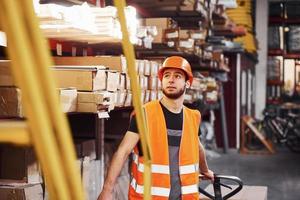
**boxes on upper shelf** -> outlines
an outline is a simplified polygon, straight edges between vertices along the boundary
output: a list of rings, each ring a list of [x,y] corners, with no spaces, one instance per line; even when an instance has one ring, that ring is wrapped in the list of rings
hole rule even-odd
[[[125,101],[124,106],[131,106],[132,104],[132,93],[129,89],[127,92]]]
[[[124,73],[120,73],[120,77],[118,87],[117,89],[120,90],[125,90],[126,88],[126,74]]]
[[[173,21],[171,18],[146,18],[144,19],[143,20],[143,24],[146,26],[155,26],[163,29],[167,29],[168,28],[172,25]]]
[[[163,43],[164,41],[164,30],[170,28],[173,22],[174,21],[170,18],[145,18],[147,19],[143,19],[142,24],[146,26],[155,26],[157,30],[157,34],[153,39],[153,43]]]
[[[63,112],[76,112],[77,108],[77,92],[76,88],[61,88],[57,89],[59,90],[60,101]]]
[[[78,90],[89,91],[101,90],[105,90],[106,88],[106,76],[107,78],[105,67],[101,66],[55,66],[57,67],[53,68],[54,74],[57,81],[58,87],[66,88],[70,87],[74,87]]]
[[[127,67],[126,60],[124,56],[94,56],[96,57],[90,56],[86,56],[84,57],[53,57],[55,65],[64,65],[83,66],[87,66],[91,65],[96,66],[102,65],[112,70],[117,70],[120,72],[127,72]]]
[[[116,94],[117,94],[115,105],[116,106],[120,107],[124,106],[126,98],[126,91],[124,90],[118,90]]]
[[[107,105],[111,104],[112,98],[111,93],[109,92],[103,91],[87,92],[83,92],[79,91],[78,94],[78,103],[89,103],[100,104]]]
[[[114,93],[109,92],[105,91],[96,91],[92,92],[78,92],[78,98],[77,111],[80,112],[89,112],[96,113],[101,110],[110,108],[111,110],[114,106]]]
[[[118,91],[116,90],[118,89],[120,82],[120,73],[115,70],[107,70],[106,73],[107,73],[107,77],[106,81],[107,79],[106,90],[112,92]]]

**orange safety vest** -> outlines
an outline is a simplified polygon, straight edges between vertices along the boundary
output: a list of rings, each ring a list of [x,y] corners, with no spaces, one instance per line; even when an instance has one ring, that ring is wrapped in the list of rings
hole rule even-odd
[[[167,130],[165,120],[162,109],[158,100],[147,103],[144,107],[146,116],[147,128],[149,129],[152,160],[151,171],[152,182],[151,189],[152,200],[167,200],[170,194],[170,172],[168,147]],[[198,177],[199,173],[199,150],[198,131],[201,117],[198,111],[189,109],[185,107],[183,109],[183,127],[179,153],[179,170],[181,185],[182,200],[199,200],[198,185],[199,181]],[[143,199],[143,174],[144,168],[143,161],[143,157],[139,156],[137,145],[133,151],[133,157],[131,177],[132,177],[129,187],[129,200],[136,200]]]

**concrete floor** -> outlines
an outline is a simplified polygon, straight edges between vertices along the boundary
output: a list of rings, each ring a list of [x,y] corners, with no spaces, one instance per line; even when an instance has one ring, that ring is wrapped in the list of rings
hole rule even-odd
[[[300,154],[291,153],[287,149],[283,148],[277,148],[276,154],[270,155],[244,155],[240,154],[235,150],[231,150],[226,154],[220,153],[219,151],[220,156],[208,156],[208,163],[210,168],[216,173],[220,174],[237,176],[241,178],[245,185],[249,185],[268,186],[268,200],[300,200]]]

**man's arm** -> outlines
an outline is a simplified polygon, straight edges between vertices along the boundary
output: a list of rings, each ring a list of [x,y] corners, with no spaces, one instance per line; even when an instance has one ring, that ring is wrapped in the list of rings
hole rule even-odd
[[[133,132],[127,131],[122,141],[117,150],[113,156],[104,184],[102,191],[99,196],[97,200],[112,200],[112,193],[116,180],[120,173],[126,160],[133,149],[139,140],[139,136],[138,134]]]
[[[205,151],[203,146],[200,141],[200,139],[198,140],[199,142],[199,165],[200,171],[204,176],[213,181],[214,179],[214,175],[213,171],[211,171],[208,167],[206,159]]]

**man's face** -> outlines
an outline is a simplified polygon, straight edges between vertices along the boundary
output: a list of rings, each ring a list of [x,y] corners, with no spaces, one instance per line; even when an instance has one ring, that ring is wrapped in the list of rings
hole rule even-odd
[[[172,68],[164,70],[163,74],[162,83],[162,91],[165,96],[171,99],[177,99],[182,96],[185,92],[186,86],[187,84],[189,87],[189,83],[186,80],[186,76],[184,72],[182,70],[178,69],[173,69]]]

